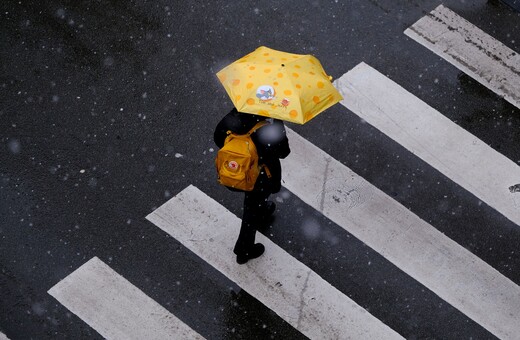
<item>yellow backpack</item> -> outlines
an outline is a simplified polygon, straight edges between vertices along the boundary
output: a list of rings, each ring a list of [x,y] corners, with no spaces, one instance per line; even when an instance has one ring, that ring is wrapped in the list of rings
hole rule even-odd
[[[261,121],[256,124],[248,133],[241,135],[236,134],[231,131],[227,131],[227,136],[225,140],[224,145],[218,152],[215,161],[218,177],[218,183],[235,190],[248,191],[252,191],[263,166],[269,178],[270,176],[269,170],[263,165],[259,165],[259,158],[256,147],[251,138],[251,134],[261,127],[269,123],[266,121]]]

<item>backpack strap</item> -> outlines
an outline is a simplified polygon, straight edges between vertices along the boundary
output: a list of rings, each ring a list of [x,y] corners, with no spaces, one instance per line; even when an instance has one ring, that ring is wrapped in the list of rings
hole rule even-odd
[[[266,166],[268,165],[262,164],[261,166],[264,170],[266,174],[269,179],[272,177],[271,173],[268,167]]]
[[[249,136],[253,133],[258,129],[266,125],[271,124],[267,121],[265,120],[260,122],[259,122],[246,134]],[[272,177],[271,173],[269,169],[265,164],[261,164],[260,166],[265,172],[268,178],[270,178]]]
[[[269,122],[267,121],[263,121],[259,122],[252,127],[250,131],[245,134],[245,135],[249,136],[257,130],[262,127],[269,124]],[[235,133],[231,130],[228,130],[226,133],[227,137],[228,136],[233,133]]]
[[[264,126],[269,124],[269,122],[265,120],[263,121],[261,121],[256,124],[251,129],[247,134],[249,136],[253,133],[258,129]]]

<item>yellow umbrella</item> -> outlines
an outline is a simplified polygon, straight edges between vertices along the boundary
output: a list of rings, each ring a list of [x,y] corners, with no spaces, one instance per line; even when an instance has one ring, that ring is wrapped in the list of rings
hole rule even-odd
[[[332,78],[326,74],[317,58],[310,55],[302,55],[283,52],[261,46],[253,52],[227,66],[216,74],[238,111],[248,113],[256,114],[302,124],[306,123],[321,112],[343,99],[331,82]]]

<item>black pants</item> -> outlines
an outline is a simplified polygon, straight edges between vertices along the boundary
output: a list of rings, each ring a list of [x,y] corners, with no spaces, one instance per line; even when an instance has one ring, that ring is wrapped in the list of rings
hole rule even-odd
[[[257,229],[260,227],[262,221],[265,217],[266,209],[266,202],[271,192],[270,190],[259,190],[257,191],[245,192],[243,217],[240,232],[234,248],[234,253],[237,255],[245,255],[255,243],[255,237]]]

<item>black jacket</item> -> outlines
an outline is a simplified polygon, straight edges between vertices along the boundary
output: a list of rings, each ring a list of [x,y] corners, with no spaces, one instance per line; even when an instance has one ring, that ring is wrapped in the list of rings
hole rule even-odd
[[[264,164],[268,167],[272,177],[268,182],[263,174],[257,181],[256,190],[258,186],[262,187],[269,186],[272,193],[279,192],[281,185],[281,167],[280,160],[288,156],[290,152],[289,144],[286,134],[285,127],[282,121],[277,119],[269,119],[266,117],[250,114],[238,112],[234,107],[217,125],[214,134],[214,142],[221,149],[227,136],[227,131],[231,131],[237,134],[246,134],[258,121],[268,120],[271,124],[263,126],[252,134],[251,137],[257,149],[260,160],[260,164]]]

